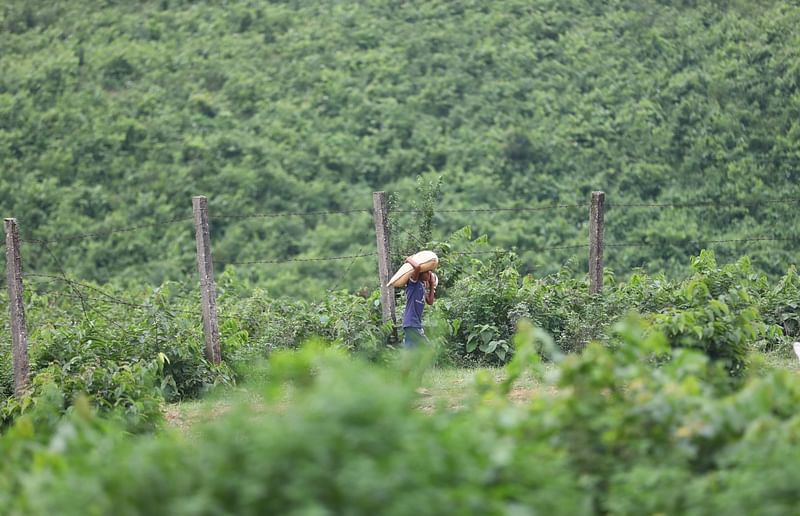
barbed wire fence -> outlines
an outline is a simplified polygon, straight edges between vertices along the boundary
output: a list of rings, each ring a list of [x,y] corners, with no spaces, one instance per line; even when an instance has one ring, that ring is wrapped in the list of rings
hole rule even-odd
[[[16,219],[5,219],[5,239],[0,244],[6,255],[6,275],[0,279],[0,286],[8,290],[11,335],[16,387],[28,385],[27,356],[28,347],[24,305],[22,301],[23,281],[27,279],[36,285],[54,287],[43,293],[53,298],[76,301],[84,318],[93,313],[119,328],[119,323],[108,316],[101,307],[109,305],[140,311],[152,317],[159,313],[171,318],[183,315],[199,318],[203,324],[207,360],[220,362],[219,321],[238,321],[241,315],[219,317],[217,313],[214,267],[275,265],[297,263],[323,263],[347,261],[343,274],[338,275],[331,291],[337,291],[357,260],[376,257],[383,323],[396,327],[394,288],[387,285],[390,276],[393,256],[390,244],[393,238],[406,236],[420,249],[430,244],[417,237],[409,228],[396,235],[390,235],[389,217],[423,214],[423,210],[389,209],[385,192],[374,192],[372,209],[359,209],[223,214],[208,214],[207,198],[201,196],[193,198],[193,215],[54,238],[34,238],[20,239]],[[200,288],[199,307],[192,310],[176,307],[166,302],[144,303],[114,294],[105,289],[71,278],[53,245],[86,240],[103,240],[119,234],[133,233],[187,223],[194,220],[199,281],[195,280],[193,287],[185,285],[185,290]],[[229,257],[212,258],[210,220],[238,221],[251,219],[352,217],[357,215],[370,215],[375,225],[376,251],[367,252],[368,243],[363,243],[356,253],[326,256],[304,256],[300,253],[288,256],[245,259]],[[625,209],[699,209],[717,206],[734,206],[729,202],[717,200],[665,203],[605,203],[604,192],[593,192],[589,203],[566,203],[536,206],[480,208],[434,209],[436,214],[513,213],[532,213],[556,211],[589,210],[589,234],[586,244],[564,243],[527,249],[535,252],[583,250],[588,253],[589,287],[591,292],[602,292],[604,252],[606,248],[663,247],[663,241],[604,241],[604,219],[606,210]],[[747,238],[698,240],[684,239],[679,243],[685,246],[704,247],[714,245],[746,244],[754,242],[797,242],[798,236],[755,235]],[[20,245],[35,246],[42,256],[48,257],[56,272],[23,272]],[[736,207],[746,207],[800,203],[800,198],[780,198],[735,203]],[[508,251],[501,249],[488,250],[451,250],[448,254],[456,256],[478,256]],[[187,298],[176,299],[182,307],[197,302],[199,297]]]

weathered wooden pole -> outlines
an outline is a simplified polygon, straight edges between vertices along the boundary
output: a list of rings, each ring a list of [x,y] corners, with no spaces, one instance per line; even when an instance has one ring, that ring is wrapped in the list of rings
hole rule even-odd
[[[592,192],[589,219],[589,290],[590,294],[601,293],[603,285],[603,242],[604,220],[604,202],[605,194],[601,191]]]
[[[12,357],[14,376],[14,387],[15,395],[19,396],[25,393],[29,384],[28,344],[23,297],[22,267],[19,243],[19,234],[16,219],[12,218],[5,218],[7,285],[9,297],[9,310],[12,341]]]
[[[387,286],[390,275],[391,262],[390,251],[390,237],[388,223],[388,211],[385,192],[373,192],[373,217],[375,226],[380,287],[380,300],[382,308],[382,316],[384,323],[392,323],[392,332],[390,338],[391,342],[397,342],[396,311],[394,292],[394,288]]]
[[[207,198],[203,196],[196,196],[192,198],[193,204],[194,222],[196,230],[196,239],[197,259],[200,282],[203,324],[205,340],[205,351],[206,357],[210,362],[217,364],[221,362],[220,340],[216,304],[216,298],[211,249]]]

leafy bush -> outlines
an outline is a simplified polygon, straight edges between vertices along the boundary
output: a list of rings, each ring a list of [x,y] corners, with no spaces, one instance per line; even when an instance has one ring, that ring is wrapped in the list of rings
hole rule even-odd
[[[515,319],[528,318],[551,334],[562,351],[568,352],[579,351],[590,341],[603,337],[603,330],[614,316],[607,314],[607,302],[603,297],[589,295],[587,282],[584,278],[576,279],[573,271],[565,266],[555,275],[536,280],[531,277],[526,277],[515,297]]]
[[[519,283],[519,274],[514,264],[512,255],[500,254],[494,258],[483,262],[472,260],[471,265],[473,272],[462,275],[446,292],[450,292],[448,297],[444,292],[438,308],[448,320],[459,320],[458,329],[450,338],[457,346],[456,354],[464,357],[477,353],[484,360],[491,362],[504,361],[511,350],[502,345],[506,343],[513,329],[513,322],[508,318]]]
[[[8,317],[2,317],[0,320],[0,400],[13,394],[13,372],[11,356],[11,343],[10,322]],[[7,293],[0,290],[0,305],[7,306],[8,302]]]
[[[784,370],[772,370],[762,377],[750,378],[732,390],[726,382],[727,370],[715,366],[706,355],[687,348],[672,348],[667,338],[640,319],[617,325],[611,335],[612,347],[592,343],[582,354],[567,355],[560,363],[554,382],[555,394],[536,396],[520,426],[525,435],[534,435],[565,451],[576,478],[580,478],[590,496],[595,513],[629,514],[652,513],[716,513],[721,507],[732,508],[727,497],[746,501],[745,506],[755,507],[757,503],[752,493],[769,493],[776,514],[791,514],[800,497],[795,490],[779,490],[787,482],[770,473],[763,460],[748,462],[736,460],[747,447],[769,428],[771,444],[790,452],[783,458],[770,455],[778,472],[796,456],[797,445],[793,430],[798,422],[793,406],[800,400],[800,378]],[[753,489],[733,496],[734,482],[747,477]],[[512,363],[509,372],[520,371],[520,365]],[[537,356],[528,352],[517,356]],[[661,365],[654,368],[654,357]]]
[[[70,371],[90,371],[107,367],[110,374],[115,374],[116,368],[139,365],[156,370],[158,387],[167,400],[172,401],[182,398],[198,396],[208,386],[217,383],[231,383],[232,375],[225,365],[216,366],[205,360],[202,335],[197,317],[189,311],[184,312],[181,304],[176,305],[168,302],[164,291],[158,291],[155,295],[143,299],[142,306],[152,305],[152,309],[145,310],[135,309],[98,299],[90,300],[91,312],[75,313],[82,309],[74,303],[61,301],[46,294],[40,297],[35,293],[33,309],[45,309],[47,324],[32,331],[30,337],[32,345],[30,356],[33,371],[52,366],[58,366],[68,375]],[[94,394],[92,388],[95,384],[89,383],[87,392]],[[70,389],[64,389],[67,396],[74,394]],[[130,294],[122,294],[129,300]],[[59,319],[64,320],[64,324],[59,324]]]
[[[48,391],[0,437],[0,503],[12,513],[47,514],[123,513],[240,514],[287,513],[407,514],[488,513],[604,514],[758,512],[767,507],[772,514],[793,514],[800,500],[795,483],[800,378],[786,371],[773,370],[730,388],[719,383],[728,373],[695,348],[675,348],[643,319],[626,321],[608,332],[612,347],[592,343],[580,354],[560,355],[552,338],[523,320],[513,340],[515,352],[501,383],[480,374],[463,410],[423,412],[416,407],[415,375],[354,360],[325,346],[273,353],[269,365],[269,385],[259,413],[245,407],[205,425],[198,439],[187,440],[170,432],[133,439],[118,430],[117,424],[97,417],[83,398],[67,416],[60,416],[58,391]],[[529,371],[540,381],[528,402],[521,404],[508,399],[518,379]],[[542,369],[542,354],[557,365]]]
[[[766,275],[753,271],[747,258],[719,267],[712,252],[704,251],[692,260],[692,275],[683,281],[670,282],[660,275],[651,277],[639,271],[626,282],[617,282],[607,273],[609,281],[601,295],[590,295],[585,277],[578,277],[566,266],[557,274],[536,279],[529,275],[520,279],[514,255],[501,255],[484,263],[473,260],[470,266],[473,272],[461,274],[438,309],[442,317],[451,322],[451,330],[446,339],[457,360],[474,360],[475,354],[483,361],[506,361],[511,357],[499,344],[508,342],[519,319],[529,319],[552,335],[562,352],[579,351],[593,339],[609,343],[608,332],[615,322],[630,312],[643,314],[653,322],[656,329],[666,334],[673,347],[699,347],[713,360],[722,363],[732,376],[742,376],[748,352],[754,349],[787,349],[789,339],[798,329],[797,323],[800,313],[797,308],[798,282],[794,269],[790,269],[774,288],[770,288]]]
[[[765,324],[772,326],[779,326],[785,336],[797,339],[800,335],[800,286],[800,281],[795,268],[791,267],[785,276],[780,279],[774,288],[769,289],[766,282],[762,282],[763,287],[757,300],[759,304],[759,311],[763,316]],[[769,343],[774,346],[776,342]]]
[[[367,358],[376,358],[384,348],[388,332],[382,323],[377,290],[366,297],[355,295],[342,291],[329,293],[322,302],[310,302],[271,298],[265,291],[256,289],[243,299],[233,299],[221,303],[221,311],[235,311],[236,316],[222,324],[223,331],[237,337],[222,354],[233,363],[257,356],[263,358],[275,350],[296,348],[302,342],[313,337],[321,337],[336,347]]]
[[[0,352],[0,399],[13,395],[14,390],[14,383],[12,361],[11,352],[6,348]]]
[[[226,364],[214,365],[205,360],[199,319],[182,300],[171,298],[169,284],[154,292],[103,290],[104,298],[90,295],[96,287],[87,285],[81,295],[33,288],[26,290],[32,384],[30,392],[22,398],[12,398],[11,360],[7,353],[3,353],[0,369],[3,375],[5,394],[1,400],[2,427],[27,410],[50,386],[56,386],[64,400],[60,410],[68,410],[79,396],[86,395],[92,404],[102,411],[124,414],[126,428],[137,432],[151,430],[161,421],[160,405],[164,400],[171,401],[198,396],[212,385],[233,383],[235,375]],[[113,302],[121,298],[128,299],[123,303]],[[3,339],[10,336],[3,332]]]
[[[215,366],[204,359],[202,331],[195,300],[178,296],[170,283],[153,292],[134,292],[142,304],[135,308],[110,302],[115,294],[131,300],[131,292],[111,291],[112,298],[91,298],[82,303],[60,294],[30,290],[31,363],[38,395],[44,386],[54,382],[66,396],[66,409],[79,393],[87,393],[96,406],[106,410],[121,408],[129,414],[132,428],[140,421],[143,429],[158,419],[152,412],[155,398],[171,401],[199,396],[212,385],[234,383],[237,372],[280,349],[293,349],[309,337],[322,337],[334,347],[373,360],[382,358],[389,329],[382,324],[377,292],[357,296],[342,291],[329,293],[324,300],[314,303],[273,298],[261,289],[253,289],[230,269],[220,276],[219,295],[223,364]],[[565,266],[558,274],[538,278],[520,277],[519,262],[514,254],[499,252],[482,261],[468,255],[453,253],[449,243],[436,243],[442,256],[442,295],[426,318],[435,340],[445,344],[443,361],[460,365],[501,364],[513,359],[512,335],[519,320],[529,319],[552,335],[560,352],[577,352],[594,340],[613,346],[610,330],[628,312],[641,312],[674,348],[697,348],[735,377],[743,377],[750,350],[769,349],[785,352],[799,315],[795,307],[798,284],[793,268],[772,288],[764,275],[753,272],[747,259],[719,267],[712,253],[704,252],[693,260],[693,275],[677,283],[639,272],[626,282],[617,282],[610,273],[604,294],[589,296],[587,282]],[[5,380],[4,425],[17,416],[26,402],[11,399],[11,364],[7,354],[0,368]],[[482,239],[471,240],[467,229],[455,236],[479,249],[487,243]]]
[[[749,261],[743,259],[736,263],[718,268],[713,253],[703,251],[692,263],[695,274],[685,282],[676,293],[677,304],[654,316],[655,327],[664,333],[674,347],[698,347],[706,353],[709,358],[722,364],[731,376],[740,376],[744,373],[747,355],[752,344],[767,334],[767,325],[761,320],[757,307],[748,290]]]
[[[376,358],[381,354],[388,331],[382,324],[376,293],[366,297],[333,291],[325,301],[314,303],[269,298],[263,290],[252,291],[230,270],[221,276],[219,305],[222,314],[220,328],[224,362],[219,365],[212,364],[204,358],[204,342],[196,300],[182,297],[172,291],[174,286],[167,284],[152,292],[132,290],[124,292],[106,286],[103,297],[95,297],[92,285],[85,286],[82,294],[28,288],[28,306],[30,354],[33,388],[28,397],[19,400],[12,398],[11,360],[7,352],[0,355],[3,394],[2,425],[6,425],[22,412],[50,385],[57,385],[65,400],[65,411],[80,394],[87,394],[95,407],[108,411],[119,409],[129,418],[128,426],[134,430],[148,429],[159,420],[158,405],[160,400],[170,401],[198,397],[210,387],[235,382],[235,370],[278,349],[293,348],[308,337],[321,336],[334,346],[364,357]],[[11,341],[6,327],[1,339]]]
[[[31,392],[21,400],[16,400],[19,405],[14,407],[14,400],[9,400],[10,404],[9,409],[16,409],[23,414],[27,404],[33,403],[50,389],[57,388],[64,397],[61,410],[68,410],[79,396],[89,395],[94,406],[107,413],[113,413],[123,418],[125,430],[136,433],[154,430],[162,420],[161,407],[163,399],[155,378],[161,372],[158,363],[143,363],[121,364],[110,360],[98,361],[93,363],[74,360],[64,366],[54,363],[37,372],[32,381]]]
[[[31,444],[21,430],[30,422],[22,418],[0,442],[13,460],[0,466],[13,480],[31,474],[25,481],[0,486],[7,507],[30,514],[44,514],[56,510],[61,514],[85,513],[87,506],[100,514],[113,511],[131,515],[157,512],[257,514],[272,513],[428,514],[455,511],[459,513],[499,513],[528,508],[550,514],[587,512],[586,498],[574,482],[560,452],[539,441],[521,438],[491,412],[424,415],[416,409],[414,389],[398,377],[321,349],[307,349],[299,354],[278,353],[273,356],[271,378],[277,389],[286,380],[296,387],[287,410],[260,416],[241,412],[209,426],[199,442],[188,442],[169,434],[138,441],[125,441],[90,418],[68,417],[51,433],[61,444],[56,450],[47,443]]]

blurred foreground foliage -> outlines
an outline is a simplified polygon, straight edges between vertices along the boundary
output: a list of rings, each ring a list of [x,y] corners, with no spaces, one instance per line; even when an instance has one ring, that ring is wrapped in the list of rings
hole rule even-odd
[[[729,375],[698,350],[670,347],[668,337],[643,320],[632,319],[609,330],[610,347],[591,343],[582,354],[561,355],[548,335],[524,320],[513,338],[514,356],[501,383],[478,376],[464,408],[452,412],[442,408],[426,415],[417,408],[413,370],[429,363],[423,356],[405,355],[389,369],[352,358],[326,345],[273,353],[267,373],[268,386],[259,410],[244,406],[207,424],[195,439],[169,431],[152,436],[128,437],[113,419],[100,418],[83,397],[61,418],[59,392],[50,389],[0,437],[0,503],[9,514],[376,514],[720,514],[794,514],[800,499],[798,485],[800,377],[785,370],[765,370],[734,385],[719,380]],[[516,380],[528,370],[542,382],[523,404],[508,401]],[[543,370],[541,355],[558,364]]]

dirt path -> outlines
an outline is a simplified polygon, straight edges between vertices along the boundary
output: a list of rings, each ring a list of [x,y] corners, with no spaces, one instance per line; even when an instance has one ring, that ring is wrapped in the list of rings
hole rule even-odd
[[[213,420],[238,407],[244,406],[256,413],[260,413],[271,409],[282,410],[280,405],[272,408],[266,404],[261,394],[262,388],[258,385],[249,388],[246,384],[234,389],[223,390],[204,399],[165,405],[163,410],[167,426],[178,429],[181,433],[190,435],[193,429],[205,422]],[[429,413],[438,409],[457,410],[464,408],[468,399],[474,392],[475,375],[482,371],[488,371],[497,382],[502,381],[504,377],[503,369],[433,369],[427,373],[423,379],[422,386],[416,390],[419,396],[417,406],[422,412]],[[532,377],[525,377],[518,381],[508,396],[514,402],[523,403],[529,399],[534,392],[540,388],[538,383]]]

